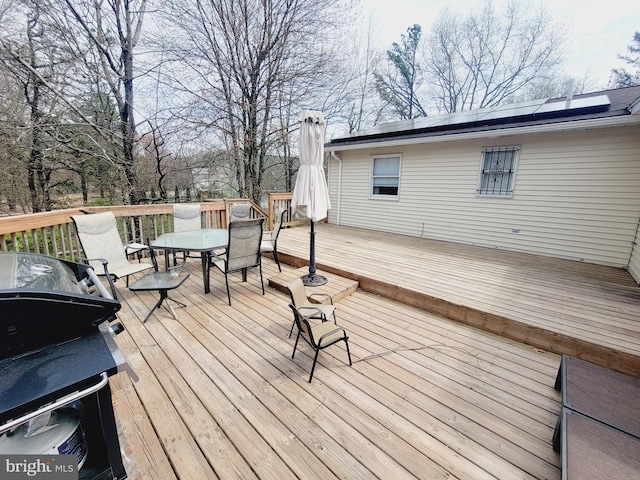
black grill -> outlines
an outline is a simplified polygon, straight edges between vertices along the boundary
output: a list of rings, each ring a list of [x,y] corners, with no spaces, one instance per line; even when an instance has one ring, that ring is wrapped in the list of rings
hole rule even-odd
[[[89,266],[42,255],[17,252],[0,252],[0,435],[10,435],[19,426],[36,417],[71,404],[80,405],[79,410],[87,437],[88,455],[79,475],[79,479],[125,479],[126,473],[123,465],[107,377],[115,374],[127,365],[112,336],[109,321],[114,320],[121,305],[103,285]]]

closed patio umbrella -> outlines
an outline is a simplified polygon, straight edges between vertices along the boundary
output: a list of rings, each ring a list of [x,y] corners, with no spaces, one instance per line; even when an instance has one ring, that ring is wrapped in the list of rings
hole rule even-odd
[[[327,278],[316,274],[315,259],[315,238],[314,223],[325,218],[331,206],[323,167],[325,132],[326,127],[322,113],[318,111],[304,110],[300,116],[299,152],[300,164],[292,199],[292,210],[306,217],[311,220],[310,235],[310,257],[309,274],[302,277],[303,283],[307,286],[320,286],[327,282]]]

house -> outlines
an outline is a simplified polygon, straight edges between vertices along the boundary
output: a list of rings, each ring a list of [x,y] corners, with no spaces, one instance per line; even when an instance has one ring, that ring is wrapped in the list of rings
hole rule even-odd
[[[640,217],[640,86],[552,99],[540,100],[385,124],[332,140],[324,146],[328,154],[328,179],[332,208],[327,219],[330,223],[428,238],[626,268],[640,282],[640,251],[638,233]]]

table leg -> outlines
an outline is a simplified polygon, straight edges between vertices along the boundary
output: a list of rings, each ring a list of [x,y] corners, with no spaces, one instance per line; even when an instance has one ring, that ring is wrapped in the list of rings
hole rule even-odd
[[[167,297],[165,300],[165,306],[169,311],[176,321],[177,319],[178,321],[178,317],[173,307],[171,299]]]
[[[209,256],[209,252],[201,252],[202,271],[203,275],[204,285],[204,290],[205,294],[210,292],[210,281]]]
[[[162,303],[165,297],[162,295],[162,291],[161,293],[161,297],[148,314],[143,321],[143,323],[147,323],[146,322],[154,312]]]
[[[186,307],[186,304],[173,299],[169,297],[167,290],[159,290],[160,298],[143,321],[144,324],[157,309],[161,306],[164,301],[165,307],[172,315],[174,319],[178,320],[178,316],[173,307],[172,302],[174,302],[182,307]]]

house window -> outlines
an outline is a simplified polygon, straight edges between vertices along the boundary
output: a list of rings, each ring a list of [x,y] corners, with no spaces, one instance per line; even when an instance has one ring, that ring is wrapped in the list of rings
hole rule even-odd
[[[513,193],[515,174],[519,150],[519,147],[508,146],[508,147],[485,148],[482,153],[482,161],[480,175],[477,192],[478,195],[483,196],[512,197]]]
[[[400,168],[401,157],[397,155],[391,156],[377,156],[372,158],[371,196],[375,197],[397,197],[399,190]]]

